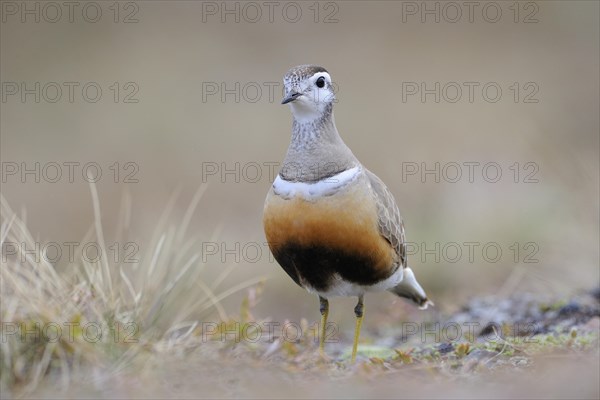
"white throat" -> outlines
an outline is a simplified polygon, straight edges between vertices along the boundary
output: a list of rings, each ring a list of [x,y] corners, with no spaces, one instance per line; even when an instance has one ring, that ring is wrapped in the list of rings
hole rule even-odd
[[[303,98],[305,96],[301,96],[296,100],[290,103],[290,107],[295,120],[301,124],[308,123],[312,123],[322,118],[325,112],[325,107],[323,107],[310,101],[309,99]]]

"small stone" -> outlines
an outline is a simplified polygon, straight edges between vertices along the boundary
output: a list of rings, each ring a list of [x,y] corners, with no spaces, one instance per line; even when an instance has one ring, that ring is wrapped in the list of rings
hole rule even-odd
[[[527,357],[517,356],[510,358],[510,360],[511,364],[516,367],[523,367],[529,365],[530,361]]]
[[[569,302],[569,303],[560,308],[557,315],[562,316],[571,315],[580,312],[581,308],[580,305],[574,302]]]
[[[600,317],[596,316],[587,321],[588,322],[583,325],[579,327],[580,332],[591,333],[599,333],[600,331]]]
[[[450,352],[454,350],[454,345],[451,343],[441,343],[437,348],[440,354],[445,354]]]
[[[465,358],[465,360],[474,360],[479,362],[486,361],[491,358],[497,355],[497,353],[495,352],[490,351],[481,349],[473,349]]]

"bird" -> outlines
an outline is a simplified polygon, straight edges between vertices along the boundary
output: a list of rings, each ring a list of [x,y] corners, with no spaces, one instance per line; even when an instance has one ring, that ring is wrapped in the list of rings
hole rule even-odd
[[[336,99],[330,74],[324,67],[306,64],[291,68],[283,77],[284,97],[280,104],[289,104],[293,116],[291,140],[281,167],[266,196],[263,212],[263,226],[269,249],[278,263],[297,285],[318,296],[321,318],[319,341],[319,353],[325,357],[324,346],[330,298],[338,296],[357,297],[358,301],[354,310],[356,319],[351,361],[355,362],[361,328],[365,312],[364,297],[367,292],[387,291],[410,300],[423,309],[433,305],[408,265],[404,225],[394,197],[382,180],[362,165],[342,139],[336,127],[333,110]]]

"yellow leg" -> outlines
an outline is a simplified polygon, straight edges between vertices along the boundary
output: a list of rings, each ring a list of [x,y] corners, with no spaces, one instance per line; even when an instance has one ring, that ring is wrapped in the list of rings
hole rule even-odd
[[[328,300],[322,297],[319,297],[320,303],[321,321],[319,341],[319,350],[321,355],[323,356],[325,355],[324,350],[325,339],[327,322],[329,310],[329,305]]]
[[[351,362],[354,363],[356,359],[357,350],[361,327],[364,315],[363,296],[360,296],[358,303],[355,308],[356,322],[352,354]]]

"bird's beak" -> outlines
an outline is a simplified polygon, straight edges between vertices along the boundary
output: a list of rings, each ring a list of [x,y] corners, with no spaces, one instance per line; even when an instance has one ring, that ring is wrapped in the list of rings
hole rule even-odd
[[[303,94],[296,91],[292,91],[285,97],[284,97],[281,103],[282,104],[286,104],[295,100]]]

